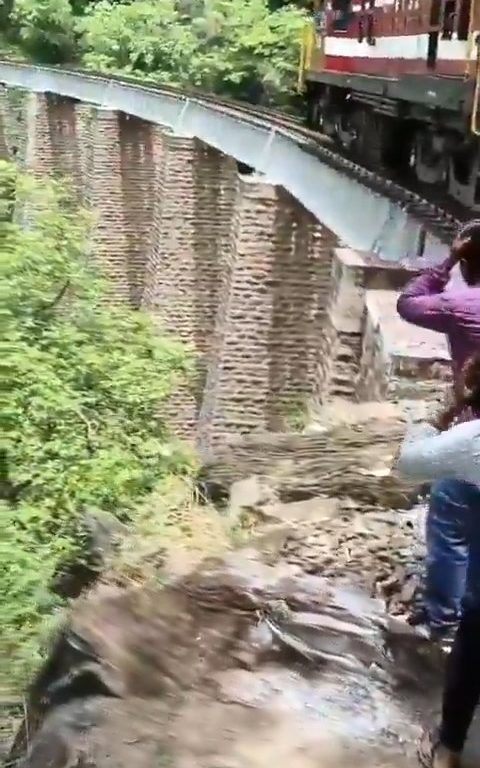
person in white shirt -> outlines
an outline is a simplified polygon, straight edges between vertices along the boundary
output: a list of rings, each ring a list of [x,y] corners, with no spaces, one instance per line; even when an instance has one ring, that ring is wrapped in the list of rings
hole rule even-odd
[[[402,445],[397,462],[397,470],[407,476],[423,481],[442,479],[453,479],[459,482],[459,516],[463,521],[463,535],[468,553],[468,565],[461,618],[448,659],[443,697],[441,726],[434,732],[425,732],[419,746],[418,757],[425,768],[459,768],[461,756],[476,709],[480,701],[480,419],[464,422],[460,420],[467,408],[477,413],[480,406],[480,354],[466,362],[463,372],[463,392],[456,404],[437,418],[434,423],[424,423],[414,434],[407,437]],[[456,508],[452,505],[452,526],[458,530],[458,519],[454,520]]]

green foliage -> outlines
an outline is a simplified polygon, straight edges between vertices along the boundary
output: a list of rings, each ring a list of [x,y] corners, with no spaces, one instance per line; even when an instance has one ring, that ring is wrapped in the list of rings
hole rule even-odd
[[[22,670],[29,639],[36,639],[51,604],[43,591],[54,571],[77,548],[83,510],[94,508],[106,510],[125,520],[133,513],[137,501],[152,490],[162,476],[189,471],[190,460],[171,439],[162,418],[161,407],[177,379],[189,372],[189,356],[183,344],[156,334],[147,316],[124,307],[112,307],[101,301],[107,286],[86,257],[89,216],[74,206],[64,188],[57,182],[40,183],[1,161],[0,166],[0,294],[2,402],[1,407],[0,491],[4,506],[0,507],[0,571],[2,643],[10,644],[23,637],[17,662]],[[8,658],[1,647],[0,658]],[[13,221],[12,199],[16,202]]]
[[[71,59],[75,46],[75,20],[69,0],[15,0],[12,15],[12,20],[17,26],[20,39],[27,53],[42,62],[59,63]]]
[[[300,397],[285,399],[283,410],[285,420],[289,430],[296,432],[302,432],[308,424],[309,420],[309,409],[305,398]]]
[[[89,67],[152,77],[159,81],[179,86],[193,86],[219,93],[247,98],[260,89],[277,98],[292,91],[298,56],[298,40],[304,21],[303,12],[290,5],[271,13],[265,0],[206,0],[201,9],[197,4],[179,5],[172,0],[140,0],[125,4],[115,4],[108,0],[102,0],[89,6],[78,27],[83,51],[83,61]]]
[[[51,548],[46,545],[33,544],[29,533],[18,524],[15,508],[0,501],[0,584],[2,591],[2,603],[0,611],[2,626],[0,634],[0,690],[11,690],[16,684],[24,682],[40,661],[41,645],[52,625],[59,602],[47,587],[53,574],[53,558]]]
[[[78,23],[78,29],[81,34],[81,46],[84,53],[84,63],[88,66],[97,69],[139,74],[160,71],[164,74],[164,83],[172,83],[188,77],[188,60],[194,50],[194,37],[190,28],[179,24],[179,15],[176,10],[174,0],[159,0],[155,2],[143,0],[129,4],[116,4],[105,0],[101,0],[88,8],[84,16]]]
[[[304,11],[292,4],[284,4],[272,11],[268,0],[133,0],[127,1],[101,0],[16,0],[13,17],[18,25],[20,37],[27,51],[43,61],[77,60],[90,69],[134,76],[180,87],[191,86],[235,97],[274,102],[287,102],[295,86],[295,75],[298,61],[300,32],[304,23]]]

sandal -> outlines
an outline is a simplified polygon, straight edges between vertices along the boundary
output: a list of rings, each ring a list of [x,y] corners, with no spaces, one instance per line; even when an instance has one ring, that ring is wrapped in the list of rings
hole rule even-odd
[[[437,768],[437,764],[436,758],[439,750],[442,746],[440,741],[438,729],[433,731],[425,730],[420,739],[417,749],[417,756],[421,765],[425,768]],[[460,756],[448,750],[445,752],[445,759],[438,766],[438,768],[460,768]]]

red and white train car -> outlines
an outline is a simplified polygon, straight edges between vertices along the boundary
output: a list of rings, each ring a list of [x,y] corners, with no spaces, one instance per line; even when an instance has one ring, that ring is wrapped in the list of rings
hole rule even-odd
[[[422,183],[444,184],[452,196],[473,209],[480,207],[480,0],[314,0],[313,20],[306,31],[302,52],[300,75],[307,97],[309,122],[358,152],[369,164],[411,169]]]

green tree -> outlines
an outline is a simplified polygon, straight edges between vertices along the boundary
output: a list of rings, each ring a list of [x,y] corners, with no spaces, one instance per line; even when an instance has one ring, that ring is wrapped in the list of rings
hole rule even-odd
[[[196,87],[217,93],[257,101],[288,103],[294,89],[299,55],[300,33],[305,21],[305,11],[290,3],[272,3],[267,0],[16,0],[12,16],[20,40],[27,53],[40,61],[51,62],[77,61],[92,69],[130,75],[180,87]]]
[[[145,0],[124,4],[117,4],[107,0],[101,0],[89,6],[77,25],[84,64],[96,70],[105,70],[142,76],[152,74],[167,84],[181,85],[189,81],[191,70],[191,59],[195,52],[196,40],[192,30],[187,26],[180,23],[181,17],[173,0]]]
[[[290,5],[271,13],[266,0],[205,0],[202,4],[161,0],[139,0],[121,5],[105,0],[90,5],[77,25],[84,62],[90,68],[131,74],[179,86],[193,86],[223,94],[247,98],[260,89],[272,100],[287,100],[293,91],[299,52],[300,31],[304,23],[304,12]]]
[[[137,502],[154,488],[158,481],[170,474],[188,472],[191,459],[171,439],[162,417],[162,405],[178,378],[189,373],[189,356],[185,346],[173,339],[156,334],[148,317],[126,307],[109,307],[103,299],[105,283],[85,254],[90,217],[75,207],[61,184],[52,181],[41,183],[0,162],[0,295],[2,399],[1,408],[0,485],[0,540],[1,640],[11,654],[12,646],[19,645],[19,665],[32,656],[29,642],[35,641],[53,600],[47,589],[49,577],[66,558],[76,551],[84,510],[105,510],[126,521],[134,514]],[[12,193],[17,204],[12,218]]]
[[[207,0],[203,19],[196,20],[196,29],[201,31],[201,54],[212,66],[213,81],[201,84],[218,92],[230,93],[236,97],[247,98],[252,97],[252,89],[261,88],[267,101],[280,101],[291,95],[295,85],[295,75],[298,62],[300,33],[304,23],[304,14],[292,5],[274,12],[270,11],[266,0]]]
[[[1,0],[0,5],[0,29],[3,31],[7,30],[10,22],[10,16],[13,10],[14,0]]]
[[[0,500],[0,587],[2,591],[2,602],[0,610],[0,690],[4,691],[20,689],[40,662],[43,643],[56,618],[55,609],[60,607],[60,600],[48,589],[54,570],[54,558],[51,547],[47,544],[42,545],[32,541],[30,531],[18,525],[15,508]]]
[[[27,53],[39,61],[49,63],[61,63],[72,59],[75,51],[75,20],[69,0],[15,0],[11,16],[12,21],[16,26],[19,39]]]

